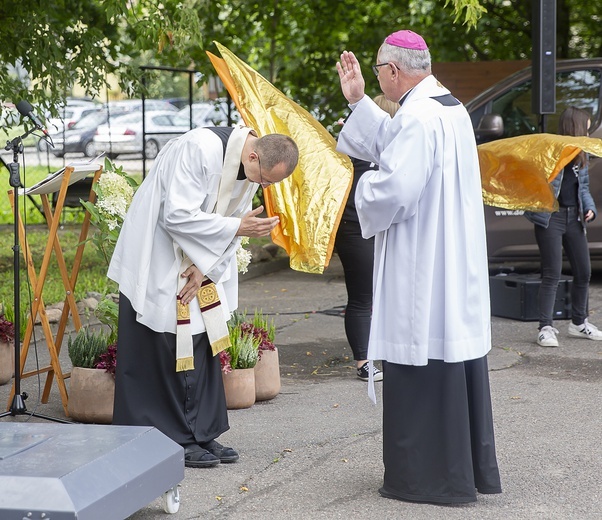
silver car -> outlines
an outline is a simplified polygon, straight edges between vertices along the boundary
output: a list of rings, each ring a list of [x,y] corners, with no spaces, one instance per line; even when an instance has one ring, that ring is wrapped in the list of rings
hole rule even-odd
[[[143,135],[142,112],[137,112],[111,118],[108,124],[100,125],[97,129],[94,138],[94,146],[97,153],[105,152],[111,159],[123,154],[142,154],[144,148],[145,159],[154,159],[165,144],[171,139],[186,132],[191,129],[190,121],[172,111],[150,111],[145,113],[145,123],[144,128],[145,136],[143,148]]]

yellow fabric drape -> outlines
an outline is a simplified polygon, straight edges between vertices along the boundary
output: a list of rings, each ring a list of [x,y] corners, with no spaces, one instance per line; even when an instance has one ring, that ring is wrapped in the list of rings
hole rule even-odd
[[[288,98],[259,74],[222,45],[215,41],[223,59],[207,52],[215,69],[231,96],[246,125],[256,130],[260,136],[272,133],[281,133],[291,136],[298,145],[300,154],[299,164],[291,176],[282,182],[263,189],[267,214],[280,216],[280,223],[272,233],[272,241],[285,249],[290,258],[290,267],[296,270],[312,273],[322,273],[329,263],[333,250],[336,233],[352,183],[353,169],[349,157],[336,151],[336,141],[320,123],[304,109]]]
[[[560,171],[576,157],[581,150],[596,156],[602,156],[602,140],[593,138],[567,136],[543,133],[502,139],[477,146],[481,173],[483,199],[485,204],[512,210],[553,211],[557,210],[557,202],[550,184]]]

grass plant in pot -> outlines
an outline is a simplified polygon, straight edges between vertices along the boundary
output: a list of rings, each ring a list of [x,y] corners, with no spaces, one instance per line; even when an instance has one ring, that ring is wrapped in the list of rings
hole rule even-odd
[[[259,342],[252,334],[245,332],[241,326],[241,316],[235,313],[228,324],[231,346],[219,354],[227,406],[228,409],[241,409],[251,407],[255,402],[255,376],[254,369],[259,356],[258,350]]]
[[[112,420],[115,385],[117,314],[116,304],[108,299],[104,299],[99,304],[95,312],[100,321],[109,327],[109,333],[99,330],[93,330],[89,327],[82,327],[73,339],[70,335],[68,342],[68,353],[73,366],[71,373],[68,406],[69,416],[76,421],[89,423],[110,424]]]
[[[279,394],[281,388],[281,384],[279,364],[279,353],[274,343],[275,337],[275,327],[272,319],[269,323],[261,310],[256,310],[253,317],[252,321],[245,321],[241,326],[259,341],[258,350],[258,361],[254,368],[255,374],[256,401],[263,401],[271,399],[275,397]]]

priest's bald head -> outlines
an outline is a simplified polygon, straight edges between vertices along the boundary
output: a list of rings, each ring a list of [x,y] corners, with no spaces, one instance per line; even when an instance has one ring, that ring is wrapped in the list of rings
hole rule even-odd
[[[401,30],[387,36],[379,49],[376,64],[373,68],[383,92],[387,98],[393,101],[398,101],[405,93],[431,74],[431,59],[427,44],[421,36],[409,30]]]
[[[241,160],[248,180],[259,184],[264,188],[281,181],[291,175],[297,165],[299,157],[298,147],[291,137],[281,134],[269,134],[259,138],[252,132],[248,136],[241,156]]]

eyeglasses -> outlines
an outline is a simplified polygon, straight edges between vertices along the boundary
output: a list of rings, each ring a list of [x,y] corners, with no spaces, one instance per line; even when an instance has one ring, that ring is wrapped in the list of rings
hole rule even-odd
[[[374,73],[376,76],[377,78],[379,75],[379,67],[385,66],[388,65],[393,65],[396,69],[401,70],[395,63],[391,62],[385,62],[387,63],[382,63],[371,66]]]
[[[262,170],[260,158],[256,151],[255,152],[257,156],[257,157],[259,168],[260,185],[262,188],[266,188],[273,184],[273,182],[264,182],[263,179],[262,174]]]

